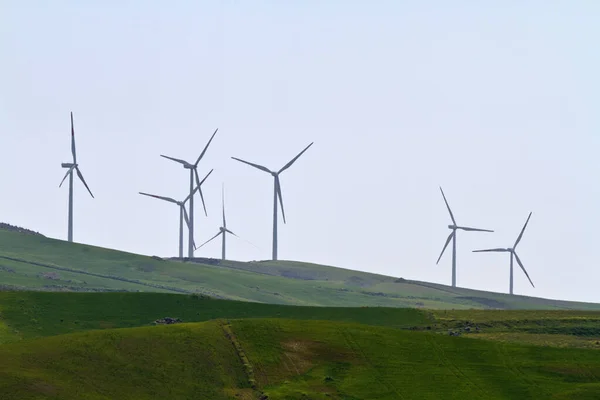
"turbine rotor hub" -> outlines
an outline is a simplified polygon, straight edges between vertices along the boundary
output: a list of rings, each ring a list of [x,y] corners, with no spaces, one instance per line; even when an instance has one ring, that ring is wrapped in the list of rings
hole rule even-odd
[[[278,173],[273,171],[271,171],[271,175],[274,177],[277,177],[278,175]]]

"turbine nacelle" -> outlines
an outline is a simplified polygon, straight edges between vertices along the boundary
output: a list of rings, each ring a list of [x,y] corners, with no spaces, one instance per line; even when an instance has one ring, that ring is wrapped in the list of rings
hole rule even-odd
[[[455,225],[448,225],[448,228],[454,230],[458,229],[459,228]]]
[[[79,164],[67,163],[61,163],[62,168],[66,168],[77,167],[78,165]]]

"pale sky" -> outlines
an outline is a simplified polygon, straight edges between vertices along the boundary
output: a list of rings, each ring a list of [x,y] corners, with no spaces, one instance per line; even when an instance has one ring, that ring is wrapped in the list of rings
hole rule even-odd
[[[76,180],[74,241],[149,255],[175,256],[178,250],[178,207],[137,194],[141,191],[183,199],[188,193],[188,171],[158,155],[163,154],[194,161],[216,127],[220,130],[199,167],[200,175],[214,168],[204,187],[209,216],[203,216],[196,200],[196,236],[198,244],[219,231],[221,182],[225,182],[228,228],[259,246],[260,250],[234,238],[228,241],[228,258],[244,261],[271,258],[272,177],[231,159],[232,155],[277,170],[313,140],[315,144],[281,177],[287,224],[279,223],[279,258],[326,264],[418,280],[451,284],[451,251],[435,266],[451,222],[438,188],[442,185],[459,224],[494,229],[495,233],[458,232],[458,286],[508,292],[509,254],[475,254],[471,249],[512,246],[530,210],[534,212],[518,252],[537,288],[532,288],[521,271],[515,270],[515,293],[543,297],[600,302],[598,255],[600,148],[600,2],[596,1],[272,1],[0,1],[0,221],[23,226],[55,238],[66,239],[68,186],[58,187],[65,171],[59,164],[70,161],[69,112],[74,111],[78,162],[96,198],[92,199]],[[220,242],[216,241],[197,252],[197,256],[220,257]]]

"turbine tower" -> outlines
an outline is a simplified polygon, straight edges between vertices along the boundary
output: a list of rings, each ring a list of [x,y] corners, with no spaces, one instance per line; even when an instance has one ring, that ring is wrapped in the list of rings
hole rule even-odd
[[[272,259],[277,261],[277,210],[278,212],[277,200],[279,197],[279,202],[281,206],[281,210],[283,218],[283,222],[286,223],[282,197],[280,180],[279,175],[287,169],[307,150],[311,147],[314,142],[312,142],[294,158],[285,165],[278,171],[272,171],[263,166],[239,159],[240,158],[232,157],[233,159],[249,165],[268,173],[274,177],[274,194],[273,217],[273,240]]]
[[[510,252],[510,273],[509,292],[512,296],[513,292],[513,259],[515,259],[525,274],[529,281],[531,285],[535,288],[535,287],[516,252],[516,248],[521,240],[530,218],[532,214],[531,211],[517,239],[512,248],[499,248],[480,250],[474,250],[473,252]]]
[[[196,248],[196,250],[202,247],[216,238],[220,235],[222,235],[222,260],[226,260],[226,237],[227,233],[228,233],[239,238],[240,237],[227,228],[225,213],[224,192],[224,185],[222,188],[222,225],[219,229],[219,232],[208,240]]]
[[[73,243],[73,172],[75,171],[82,182],[85,186],[93,199],[94,197],[83,176],[80,170],[77,161],[74,133],[73,112],[70,113],[71,123],[71,150],[73,158],[72,163],[62,163],[61,166],[68,169],[63,179],[59,185],[59,189],[67,177],[69,177],[69,194],[68,217],[68,241]]]
[[[452,230],[446,241],[441,253],[436,263],[437,266],[444,252],[451,240],[452,240],[453,244],[452,261],[452,287],[456,287],[456,236],[457,230],[471,231],[484,232],[493,232],[493,230],[482,229],[458,226],[446,198],[444,192],[440,186],[440,190],[452,220],[452,225],[448,225],[448,228]]]
[[[213,134],[198,158],[193,164],[183,160],[163,155],[160,156],[176,162],[177,162],[183,165],[184,169],[190,169],[190,180],[189,191],[190,195],[189,204],[189,232],[188,255],[189,258],[193,258],[194,247],[194,198],[192,194],[194,191],[194,179],[195,179],[197,186],[200,187],[200,179],[197,171],[197,167],[200,161],[205,154],[209,146],[218,130],[218,127]],[[201,188],[199,190],[205,214],[207,216],[206,208]]]
[[[141,192],[138,194],[151,197],[165,201],[173,203],[179,206],[180,211],[179,232],[179,258],[183,259],[183,223],[184,219],[189,229],[190,224],[190,220],[186,209],[185,208],[185,203],[191,199],[195,192],[199,190],[202,184],[206,179],[212,172],[212,169],[195,189],[183,201],[177,201],[169,197],[160,196]]]

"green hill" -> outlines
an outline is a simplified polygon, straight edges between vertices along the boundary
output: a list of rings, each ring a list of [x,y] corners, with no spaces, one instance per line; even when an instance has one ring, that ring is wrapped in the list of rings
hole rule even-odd
[[[222,318],[283,318],[305,320],[325,320],[351,322],[400,328],[408,328],[427,325],[433,320],[428,312],[407,308],[344,308],[293,306],[212,299],[202,296],[159,293],[90,293],[10,292],[0,292],[0,344],[25,339],[63,334],[95,329],[123,328],[147,326],[157,319],[167,317],[178,318],[185,322],[199,322]]]
[[[200,322],[223,318],[281,318],[301,320],[321,320],[356,323],[400,329],[458,334],[475,338],[509,342],[549,345],[557,347],[572,347],[600,349],[600,312],[593,311],[485,310],[423,310],[407,308],[361,307],[314,307],[267,304],[215,299],[196,295],[157,293],[78,293],[32,292],[0,292],[0,344],[27,339],[93,330],[149,326],[155,320],[166,317],[178,318],[184,322]]]
[[[600,392],[600,351],[529,346],[468,339],[435,334],[340,322],[275,319],[247,319],[150,327],[102,330],[48,337],[0,346],[0,391],[3,399],[188,399],[194,398],[207,399],[441,399],[597,399]]]
[[[568,302],[499,294],[451,287],[326,266],[286,261],[242,262],[198,259],[182,261],[144,256],[50,239],[39,235],[0,229],[0,286],[10,290],[0,291],[0,399],[8,399],[270,399],[553,399],[600,399],[600,306],[596,304]],[[166,317],[180,318],[184,323],[153,327],[153,321]]]
[[[144,256],[86,245],[70,243],[41,236],[0,229],[0,289],[54,291],[113,291],[182,293],[207,295],[216,298],[278,304],[313,306],[355,306],[413,307],[433,309],[469,309],[473,308],[522,309],[567,309],[600,310],[600,304],[560,301],[509,295],[459,288],[319,265],[286,261],[243,262],[197,259],[185,262]]]

